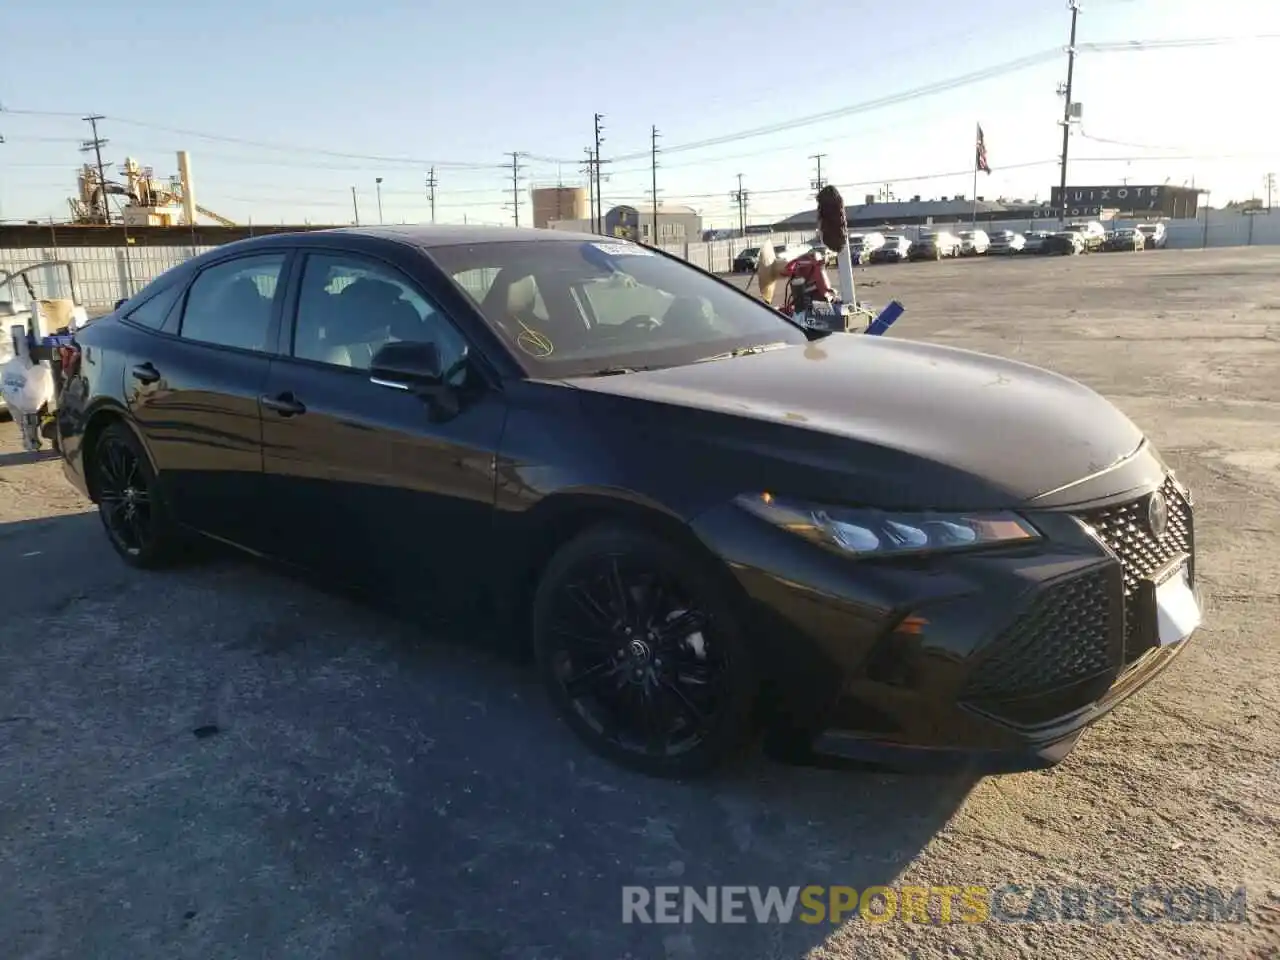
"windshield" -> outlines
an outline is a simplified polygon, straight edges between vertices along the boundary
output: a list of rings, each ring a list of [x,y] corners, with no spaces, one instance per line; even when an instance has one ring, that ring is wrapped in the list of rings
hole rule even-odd
[[[895,236],[890,236],[885,239],[884,245],[887,247],[896,247],[902,242],[902,238]]]
[[[473,301],[490,326],[503,338],[528,374],[538,377],[571,377],[613,368],[646,368],[681,365],[742,348],[781,343],[806,344],[806,334],[761,301],[683,263],[625,241],[544,240],[433,247],[429,255]]]
[[[1146,233],[1155,233],[1157,229],[1155,225],[1140,225],[1136,228],[1139,232]]]

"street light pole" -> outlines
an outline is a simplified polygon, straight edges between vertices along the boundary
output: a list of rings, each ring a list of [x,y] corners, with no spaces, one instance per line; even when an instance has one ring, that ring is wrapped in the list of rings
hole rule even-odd
[[[382,177],[375,178],[379,224],[383,225],[383,212],[381,192],[381,185],[383,181]]]

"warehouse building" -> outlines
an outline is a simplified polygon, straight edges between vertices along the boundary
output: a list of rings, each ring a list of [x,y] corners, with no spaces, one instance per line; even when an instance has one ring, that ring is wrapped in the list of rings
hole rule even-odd
[[[607,236],[620,237],[645,243],[653,243],[654,209],[619,204],[604,212],[602,233]],[[701,216],[691,207],[672,204],[659,204],[657,211],[657,244],[697,242],[701,239],[703,229]],[[551,221],[548,226],[552,228],[577,232],[593,232],[591,217]]]
[[[989,201],[981,197],[974,200],[964,196],[957,196],[950,199],[925,200],[917,196],[908,200],[878,201],[870,196],[864,204],[846,206],[846,216],[850,227],[865,229],[894,225],[962,224],[976,221],[981,224],[996,221],[1031,219],[1038,205],[1019,200],[1009,201]],[[771,225],[776,231],[802,231],[816,228],[816,210],[808,210]]]

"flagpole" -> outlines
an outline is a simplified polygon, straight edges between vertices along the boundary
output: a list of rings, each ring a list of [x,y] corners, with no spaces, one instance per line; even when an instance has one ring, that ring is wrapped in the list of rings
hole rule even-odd
[[[972,229],[977,229],[977,199],[976,194],[978,178],[980,149],[979,145],[980,129],[980,124],[976,124],[974,145],[973,172],[972,213]]]

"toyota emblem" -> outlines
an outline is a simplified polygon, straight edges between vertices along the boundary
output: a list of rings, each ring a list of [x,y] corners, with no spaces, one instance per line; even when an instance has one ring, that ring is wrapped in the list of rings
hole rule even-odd
[[[1158,491],[1151,495],[1147,507],[1147,520],[1150,531],[1157,538],[1162,537],[1166,532],[1168,521],[1168,504],[1162,493]]]

